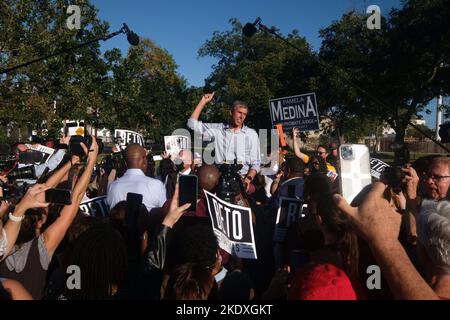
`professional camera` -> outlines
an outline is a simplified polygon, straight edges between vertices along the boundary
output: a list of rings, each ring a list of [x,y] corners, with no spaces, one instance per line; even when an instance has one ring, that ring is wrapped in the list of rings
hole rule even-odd
[[[12,200],[14,204],[16,200],[20,200],[27,191],[30,185],[26,183],[19,185],[16,183],[7,182],[9,183],[3,183],[0,179],[0,187],[2,188],[3,194],[3,198],[7,200]]]
[[[235,197],[241,193],[245,190],[239,171],[242,167],[242,165],[238,165],[235,160],[234,164],[222,164],[217,167],[221,173],[217,189],[217,193],[220,198],[225,201],[231,203],[235,203]]]
[[[381,176],[381,181],[382,181],[386,184],[391,187],[394,192],[398,193],[404,189],[405,185],[404,180],[406,176],[405,172],[402,171],[402,167],[386,167],[383,172]]]
[[[26,179],[30,180],[34,180],[38,177],[36,177],[35,168],[34,166],[25,166],[27,167],[18,168],[11,172],[7,175],[8,179],[13,180],[22,180]]]

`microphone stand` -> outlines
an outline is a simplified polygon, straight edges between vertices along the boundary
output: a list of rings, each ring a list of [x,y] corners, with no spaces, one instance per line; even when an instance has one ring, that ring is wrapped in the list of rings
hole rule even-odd
[[[295,49],[300,52],[303,50],[292,43],[276,32],[273,28],[269,28],[263,24],[262,24],[260,18],[257,24],[260,30],[267,33],[271,34],[291,47]],[[371,94],[351,81],[343,77],[341,79],[342,81],[355,88],[359,91],[378,104],[387,108],[387,105]],[[431,136],[427,134],[417,126],[410,121],[409,120],[408,124],[424,136],[432,141],[443,149],[450,154],[450,150],[443,144]],[[327,69],[331,69],[333,67],[323,62],[319,57],[315,60],[323,67]],[[343,69],[340,70],[346,73]]]
[[[99,37],[94,39],[66,49],[58,50],[52,53],[21,64],[10,68],[0,70],[0,75],[2,74],[9,73],[20,68],[25,67],[30,65],[47,59],[59,55],[64,54],[99,41],[101,40],[106,41],[122,33],[127,34],[130,32],[124,23],[124,26],[119,30],[102,37]]]

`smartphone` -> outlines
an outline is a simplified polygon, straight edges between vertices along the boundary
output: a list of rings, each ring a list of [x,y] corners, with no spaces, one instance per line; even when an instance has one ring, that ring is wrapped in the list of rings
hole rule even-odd
[[[179,202],[179,206],[189,203],[192,205],[186,211],[196,211],[196,207],[198,195],[198,180],[197,176],[193,175],[180,175],[178,179],[179,187],[179,194],[178,198]]]
[[[55,189],[49,189],[45,191],[45,202],[52,203],[56,204],[69,205],[73,202],[71,201],[72,191],[68,189],[59,189],[53,188]]]
[[[365,186],[371,184],[372,180],[371,176],[370,157],[369,151],[367,145],[357,144],[342,144],[339,149],[340,162],[341,166],[340,183],[340,191],[342,195],[348,203],[351,203],[352,201]]]
[[[126,204],[126,208],[125,225],[131,227],[135,227],[137,226],[140,209],[143,199],[143,195],[141,194],[134,193],[129,192],[127,195]]]

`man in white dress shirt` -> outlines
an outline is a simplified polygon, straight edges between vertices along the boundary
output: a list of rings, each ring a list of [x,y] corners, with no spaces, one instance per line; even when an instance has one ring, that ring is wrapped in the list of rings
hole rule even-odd
[[[251,182],[260,170],[260,147],[258,135],[255,130],[248,127],[244,124],[248,111],[248,107],[246,103],[241,101],[235,101],[230,112],[230,117],[228,123],[204,123],[199,120],[200,115],[206,104],[213,99],[214,93],[204,95],[193,112],[187,123],[187,127],[201,134],[214,137],[215,159],[215,163],[218,164],[226,162],[232,164],[234,160],[243,165],[240,173],[243,178],[244,185],[248,188]]]
[[[162,207],[166,200],[166,191],[162,182],[156,179],[148,177],[143,173],[146,172],[148,163],[145,149],[141,146],[137,144],[131,144],[124,150],[124,155],[128,169],[122,177],[115,181],[109,186],[107,194],[107,202],[111,210],[118,202],[127,200],[127,193],[135,193],[143,195],[143,203],[149,212],[152,208]]]

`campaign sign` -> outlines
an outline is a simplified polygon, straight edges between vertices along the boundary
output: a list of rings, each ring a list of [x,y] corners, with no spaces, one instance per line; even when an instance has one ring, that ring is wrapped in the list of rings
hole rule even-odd
[[[124,149],[130,144],[138,144],[142,146],[144,146],[144,139],[142,135],[138,133],[129,130],[117,129],[116,129],[114,133],[114,140],[116,144],[116,148],[119,150],[123,150]]]
[[[382,173],[386,167],[391,167],[388,164],[378,159],[374,158],[370,158],[371,174],[372,177],[378,179],[380,179]]]
[[[51,148],[38,144],[33,145],[31,144],[26,144],[26,145],[28,149],[41,152],[43,155],[43,157],[40,163],[40,164],[47,163],[49,159],[53,154],[55,151],[55,149]]]
[[[274,127],[278,124],[281,124],[285,132],[293,128],[297,128],[301,131],[312,131],[319,130],[319,116],[317,106],[316,96],[315,93],[309,93],[300,95],[269,100],[269,105],[272,123]]]
[[[219,246],[224,250],[241,258],[250,259],[257,259],[256,249],[252,221],[251,209],[246,207],[239,206],[228,203],[222,200],[216,196],[204,190],[208,207],[208,211],[211,219],[214,232],[218,240]]]
[[[164,140],[165,148],[166,153],[171,155],[171,159],[173,160],[179,157],[179,152],[182,150],[188,149],[190,148],[189,143],[189,138],[185,136],[178,135],[174,135],[172,136],[164,136]]]
[[[278,209],[275,228],[273,242],[283,242],[286,236],[287,230],[291,224],[299,220],[303,210],[303,201],[295,198],[280,197],[280,205]]]
[[[106,201],[106,196],[101,196],[99,197],[93,198],[86,201],[81,202],[80,207],[79,207],[82,212],[87,215],[98,217],[109,217],[109,208]]]

